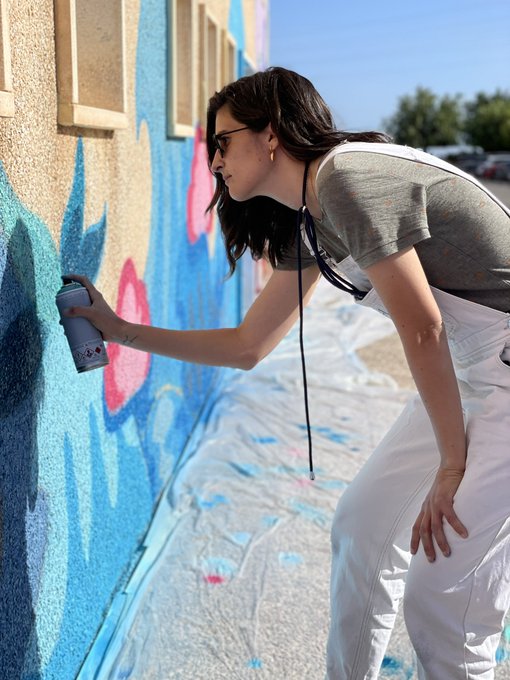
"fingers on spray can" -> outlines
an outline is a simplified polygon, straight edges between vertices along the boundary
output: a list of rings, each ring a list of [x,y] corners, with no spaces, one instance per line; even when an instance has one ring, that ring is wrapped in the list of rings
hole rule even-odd
[[[91,302],[87,289],[79,282],[68,276],[63,276],[63,285],[56,295],[56,302],[60,315],[60,322],[64,329],[75,365],[78,372],[84,372],[103,367],[109,363],[104,342],[101,333],[88,320],[83,317],[76,316],[76,308],[90,306]],[[72,310],[73,316],[66,314],[66,310]]]

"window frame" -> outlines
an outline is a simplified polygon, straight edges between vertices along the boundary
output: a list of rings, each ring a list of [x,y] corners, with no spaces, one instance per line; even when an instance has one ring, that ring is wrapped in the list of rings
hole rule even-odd
[[[179,30],[179,14],[178,5],[184,0],[167,0],[168,26],[168,55],[167,112],[167,136],[180,138],[193,137],[195,133],[195,127],[197,119],[197,69],[196,58],[198,39],[198,0],[187,0],[190,14],[190,31]],[[185,105],[189,107],[190,117],[186,122],[179,115],[179,109],[182,104],[182,87],[186,87]],[[183,73],[181,58],[183,54],[187,54],[187,68]],[[190,42],[182,44],[184,40]]]
[[[238,78],[238,55],[237,42],[231,33],[227,30],[223,28],[222,35],[222,86],[234,81]]]
[[[121,85],[120,89],[121,93],[119,110],[108,109],[100,106],[85,105],[80,103],[79,88],[78,37],[76,14],[76,0],[54,0],[55,5],[55,30],[58,98],[58,124],[65,126],[74,126],[101,129],[123,129],[128,127],[126,84],[125,10],[125,0],[117,0],[120,4],[120,45],[121,61],[118,75]]]
[[[15,113],[14,98],[12,75],[11,49],[9,11],[8,0],[0,0],[0,46],[1,52],[0,71],[0,117],[13,117]]]
[[[220,24],[214,15],[207,6],[206,2],[200,2],[199,7],[199,112],[198,118],[201,128],[205,130],[207,122],[207,107],[209,99],[217,90],[221,89],[223,82],[222,32]],[[210,55],[210,41],[211,29],[215,34],[215,40],[216,44],[213,48],[215,55],[215,63],[214,68],[211,64]]]

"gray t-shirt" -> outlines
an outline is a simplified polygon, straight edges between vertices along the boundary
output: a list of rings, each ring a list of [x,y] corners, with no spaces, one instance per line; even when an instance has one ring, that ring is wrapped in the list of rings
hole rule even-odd
[[[338,262],[350,255],[362,269],[409,246],[415,247],[430,284],[454,295],[503,311],[510,311],[510,217],[484,190],[467,179],[454,174],[446,169],[413,160],[372,152],[344,150],[328,159],[319,172],[316,185],[317,195],[322,211],[322,220],[315,220],[318,243],[329,257]],[[294,243],[285,253],[277,268],[287,270],[297,269],[297,250]],[[308,267],[316,261],[302,243],[302,267]]]

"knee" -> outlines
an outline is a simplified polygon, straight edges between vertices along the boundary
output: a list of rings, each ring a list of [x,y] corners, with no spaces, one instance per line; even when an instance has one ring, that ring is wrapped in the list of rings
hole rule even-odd
[[[433,656],[437,649],[438,641],[441,636],[437,627],[438,623],[434,614],[434,608],[430,599],[430,594],[426,595],[427,589],[418,587],[414,588],[409,587],[407,582],[404,594],[403,603],[403,612],[406,628],[412,645],[421,663],[426,665]]]
[[[337,554],[343,547],[355,545],[359,547],[364,543],[366,538],[370,539],[370,536],[373,530],[373,522],[371,522],[367,512],[367,502],[361,495],[353,492],[348,488],[344,493],[340,499],[335,512],[332,524],[331,535],[331,542],[333,554]]]
[[[428,563],[424,555],[419,553],[414,558],[407,576],[403,602],[403,611],[405,623],[411,640],[415,648],[427,647],[427,640],[432,637],[436,639],[447,634],[450,604],[447,592],[443,591],[439,584],[439,575],[437,571],[441,565]]]

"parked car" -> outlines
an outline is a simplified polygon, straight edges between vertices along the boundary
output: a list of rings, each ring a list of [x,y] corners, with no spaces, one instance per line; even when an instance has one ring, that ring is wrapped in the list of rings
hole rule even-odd
[[[500,161],[496,161],[494,165],[495,165],[495,171],[494,169],[493,179],[497,179],[510,181],[510,160],[504,160]]]
[[[461,154],[460,156],[450,159],[448,159],[456,165],[462,170],[470,174],[475,174],[476,169],[486,160],[487,156],[482,153],[475,153],[473,154]]]
[[[496,153],[487,155],[486,159],[479,165],[475,168],[475,174],[479,177],[494,179],[498,168],[498,164],[506,162],[510,162],[510,153]]]

